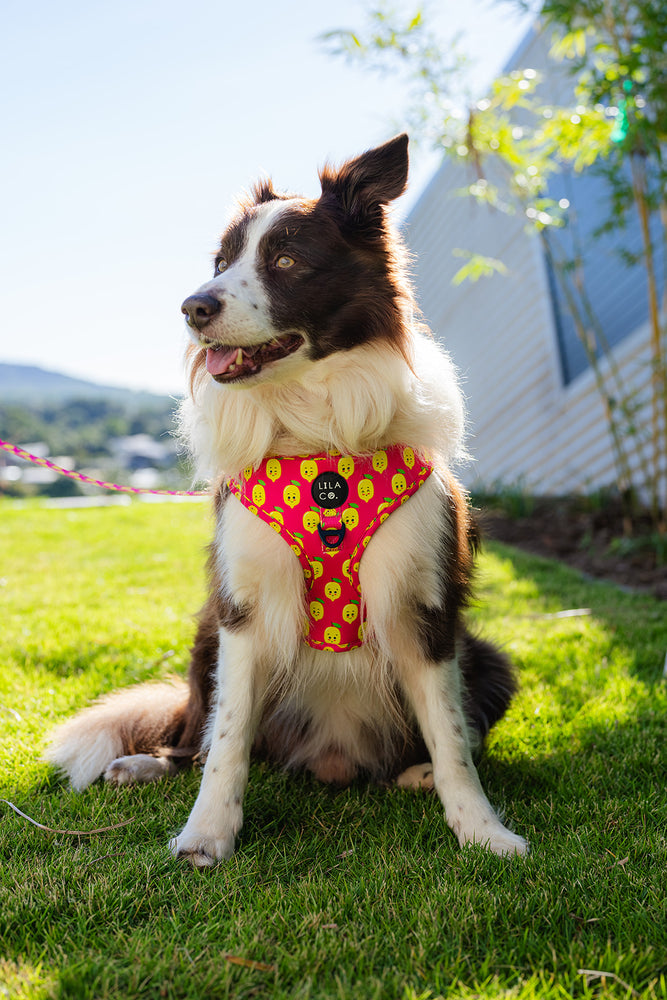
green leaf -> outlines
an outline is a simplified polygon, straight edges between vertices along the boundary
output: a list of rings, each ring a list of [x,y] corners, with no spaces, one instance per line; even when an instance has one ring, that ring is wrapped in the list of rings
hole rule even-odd
[[[452,279],[452,284],[458,286],[467,280],[474,283],[483,277],[488,277],[497,273],[505,275],[509,272],[506,265],[498,259],[482,255],[478,253],[457,248],[453,252],[454,256],[461,257],[468,257],[468,261],[456,273]]]

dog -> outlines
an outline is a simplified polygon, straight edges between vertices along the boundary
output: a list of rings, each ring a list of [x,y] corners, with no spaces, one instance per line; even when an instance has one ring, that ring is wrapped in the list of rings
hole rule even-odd
[[[173,854],[201,868],[231,857],[243,818],[243,798],[253,753],[284,767],[306,769],[322,781],[344,786],[359,777],[435,789],[459,843],[477,842],[498,855],[525,854],[528,843],[503,825],[483,792],[473,759],[490,727],[504,714],[517,687],[513,667],[503,652],[468,631],[462,618],[470,593],[476,534],[467,498],[450,469],[463,452],[464,407],[455,369],[418,317],[405,249],[390,219],[389,205],[405,191],[408,174],[408,136],[401,135],[342,164],[320,170],[321,194],[314,200],[279,193],[263,180],[241,202],[215,253],[214,275],[182,304],[191,343],[187,349],[190,391],[180,419],[201,475],[211,480],[216,525],[209,558],[210,593],[199,618],[187,684],[148,684],[113,694],[69,721],[57,731],[48,755],[79,790],[100,776],[117,785],[161,779],[198,757],[205,760],[199,793],[183,831],[169,844]]]

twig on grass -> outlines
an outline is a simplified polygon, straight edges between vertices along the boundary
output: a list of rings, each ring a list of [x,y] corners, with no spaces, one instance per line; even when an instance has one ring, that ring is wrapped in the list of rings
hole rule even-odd
[[[580,608],[578,609],[569,609],[551,613],[540,613],[530,614],[525,617],[538,620],[556,620],[568,618],[592,616],[592,609],[588,608]]]
[[[135,817],[125,820],[113,825],[101,828],[83,831],[79,830],[69,830],[55,829],[42,824],[32,818],[23,812],[11,802],[5,799],[0,799],[0,801],[8,805],[13,811],[36,827],[44,831],[60,835],[77,836],[88,836],[111,831],[126,826],[134,821]]]
[[[608,978],[615,981],[634,996],[639,996],[639,993],[630,985],[613,972],[599,970],[577,969],[578,974],[584,976],[587,981],[587,986],[589,980],[597,978],[604,979]]]
[[[0,710],[4,711],[10,714],[14,717],[16,721],[21,722],[21,717],[19,713],[14,709],[3,704],[0,706]],[[667,658],[666,660],[666,667],[667,665]]]
[[[126,853],[123,851],[116,851],[95,858],[85,864],[83,868],[87,868],[94,864],[98,862],[112,857],[118,857]]]
[[[163,653],[160,657],[153,661],[152,665],[154,668],[159,666],[175,655],[175,650],[171,649]]]
[[[276,972],[277,970],[275,965],[271,965],[240,957],[228,954],[223,955],[224,961],[258,971],[269,972]]]

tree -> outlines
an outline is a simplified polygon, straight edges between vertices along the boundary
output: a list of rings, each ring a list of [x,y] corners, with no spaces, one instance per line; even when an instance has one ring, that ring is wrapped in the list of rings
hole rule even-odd
[[[499,211],[522,213],[528,226],[538,234],[560,282],[578,334],[593,369],[607,419],[617,470],[618,487],[632,515],[639,492],[648,492],[655,529],[665,533],[667,494],[667,371],[664,329],[661,325],[654,246],[656,230],[667,244],[665,137],[667,133],[667,11],[661,0],[545,0],[534,9],[545,28],[555,31],[554,55],[565,60],[573,81],[573,104],[562,107],[545,104],[540,95],[540,75],[528,67],[496,80],[487,95],[475,101],[466,94],[461,76],[465,63],[457,40],[445,45],[434,35],[422,10],[403,18],[384,7],[370,9],[364,31],[341,30],[324,36],[331,51],[380,70],[403,71],[412,97],[406,123],[413,134],[469,167],[472,176],[464,192]],[[568,205],[549,197],[549,179],[566,165],[603,172],[609,183],[609,216],[603,228],[621,227],[631,211],[639,214],[643,243],[641,262],[645,272],[651,330],[651,397],[648,423],[635,393],[628,391],[588,297],[579,257],[564,258],[552,234],[568,220]],[[472,280],[503,269],[503,262],[471,253],[455,280]]]
[[[667,9],[661,0],[545,0],[540,13],[545,22],[565,32],[561,45],[569,56],[578,91],[587,102],[617,109],[606,161],[600,164],[611,191],[611,211],[607,226],[622,223],[630,212],[638,213],[642,236],[642,261],[645,273],[651,338],[651,408],[649,482],[653,520],[663,535],[666,527],[667,429],[667,371],[664,321],[667,303],[667,282],[663,277],[663,301],[660,307],[655,252],[656,235],[667,248],[667,86]]]

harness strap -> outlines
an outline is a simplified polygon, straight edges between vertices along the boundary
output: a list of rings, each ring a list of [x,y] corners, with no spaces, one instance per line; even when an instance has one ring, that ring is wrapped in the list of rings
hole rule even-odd
[[[271,456],[255,468],[247,467],[240,477],[227,480],[230,491],[251,513],[268,523],[292,549],[302,566],[308,615],[304,625],[304,641],[315,648],[343,652],[363,645],[366,637],[366,617],[359,577],[360,563],[366,548],[380,524],[424,484],[432,472],[431,461],[410,446],[395,445],[363,457],[327,452],[305,456]]]

